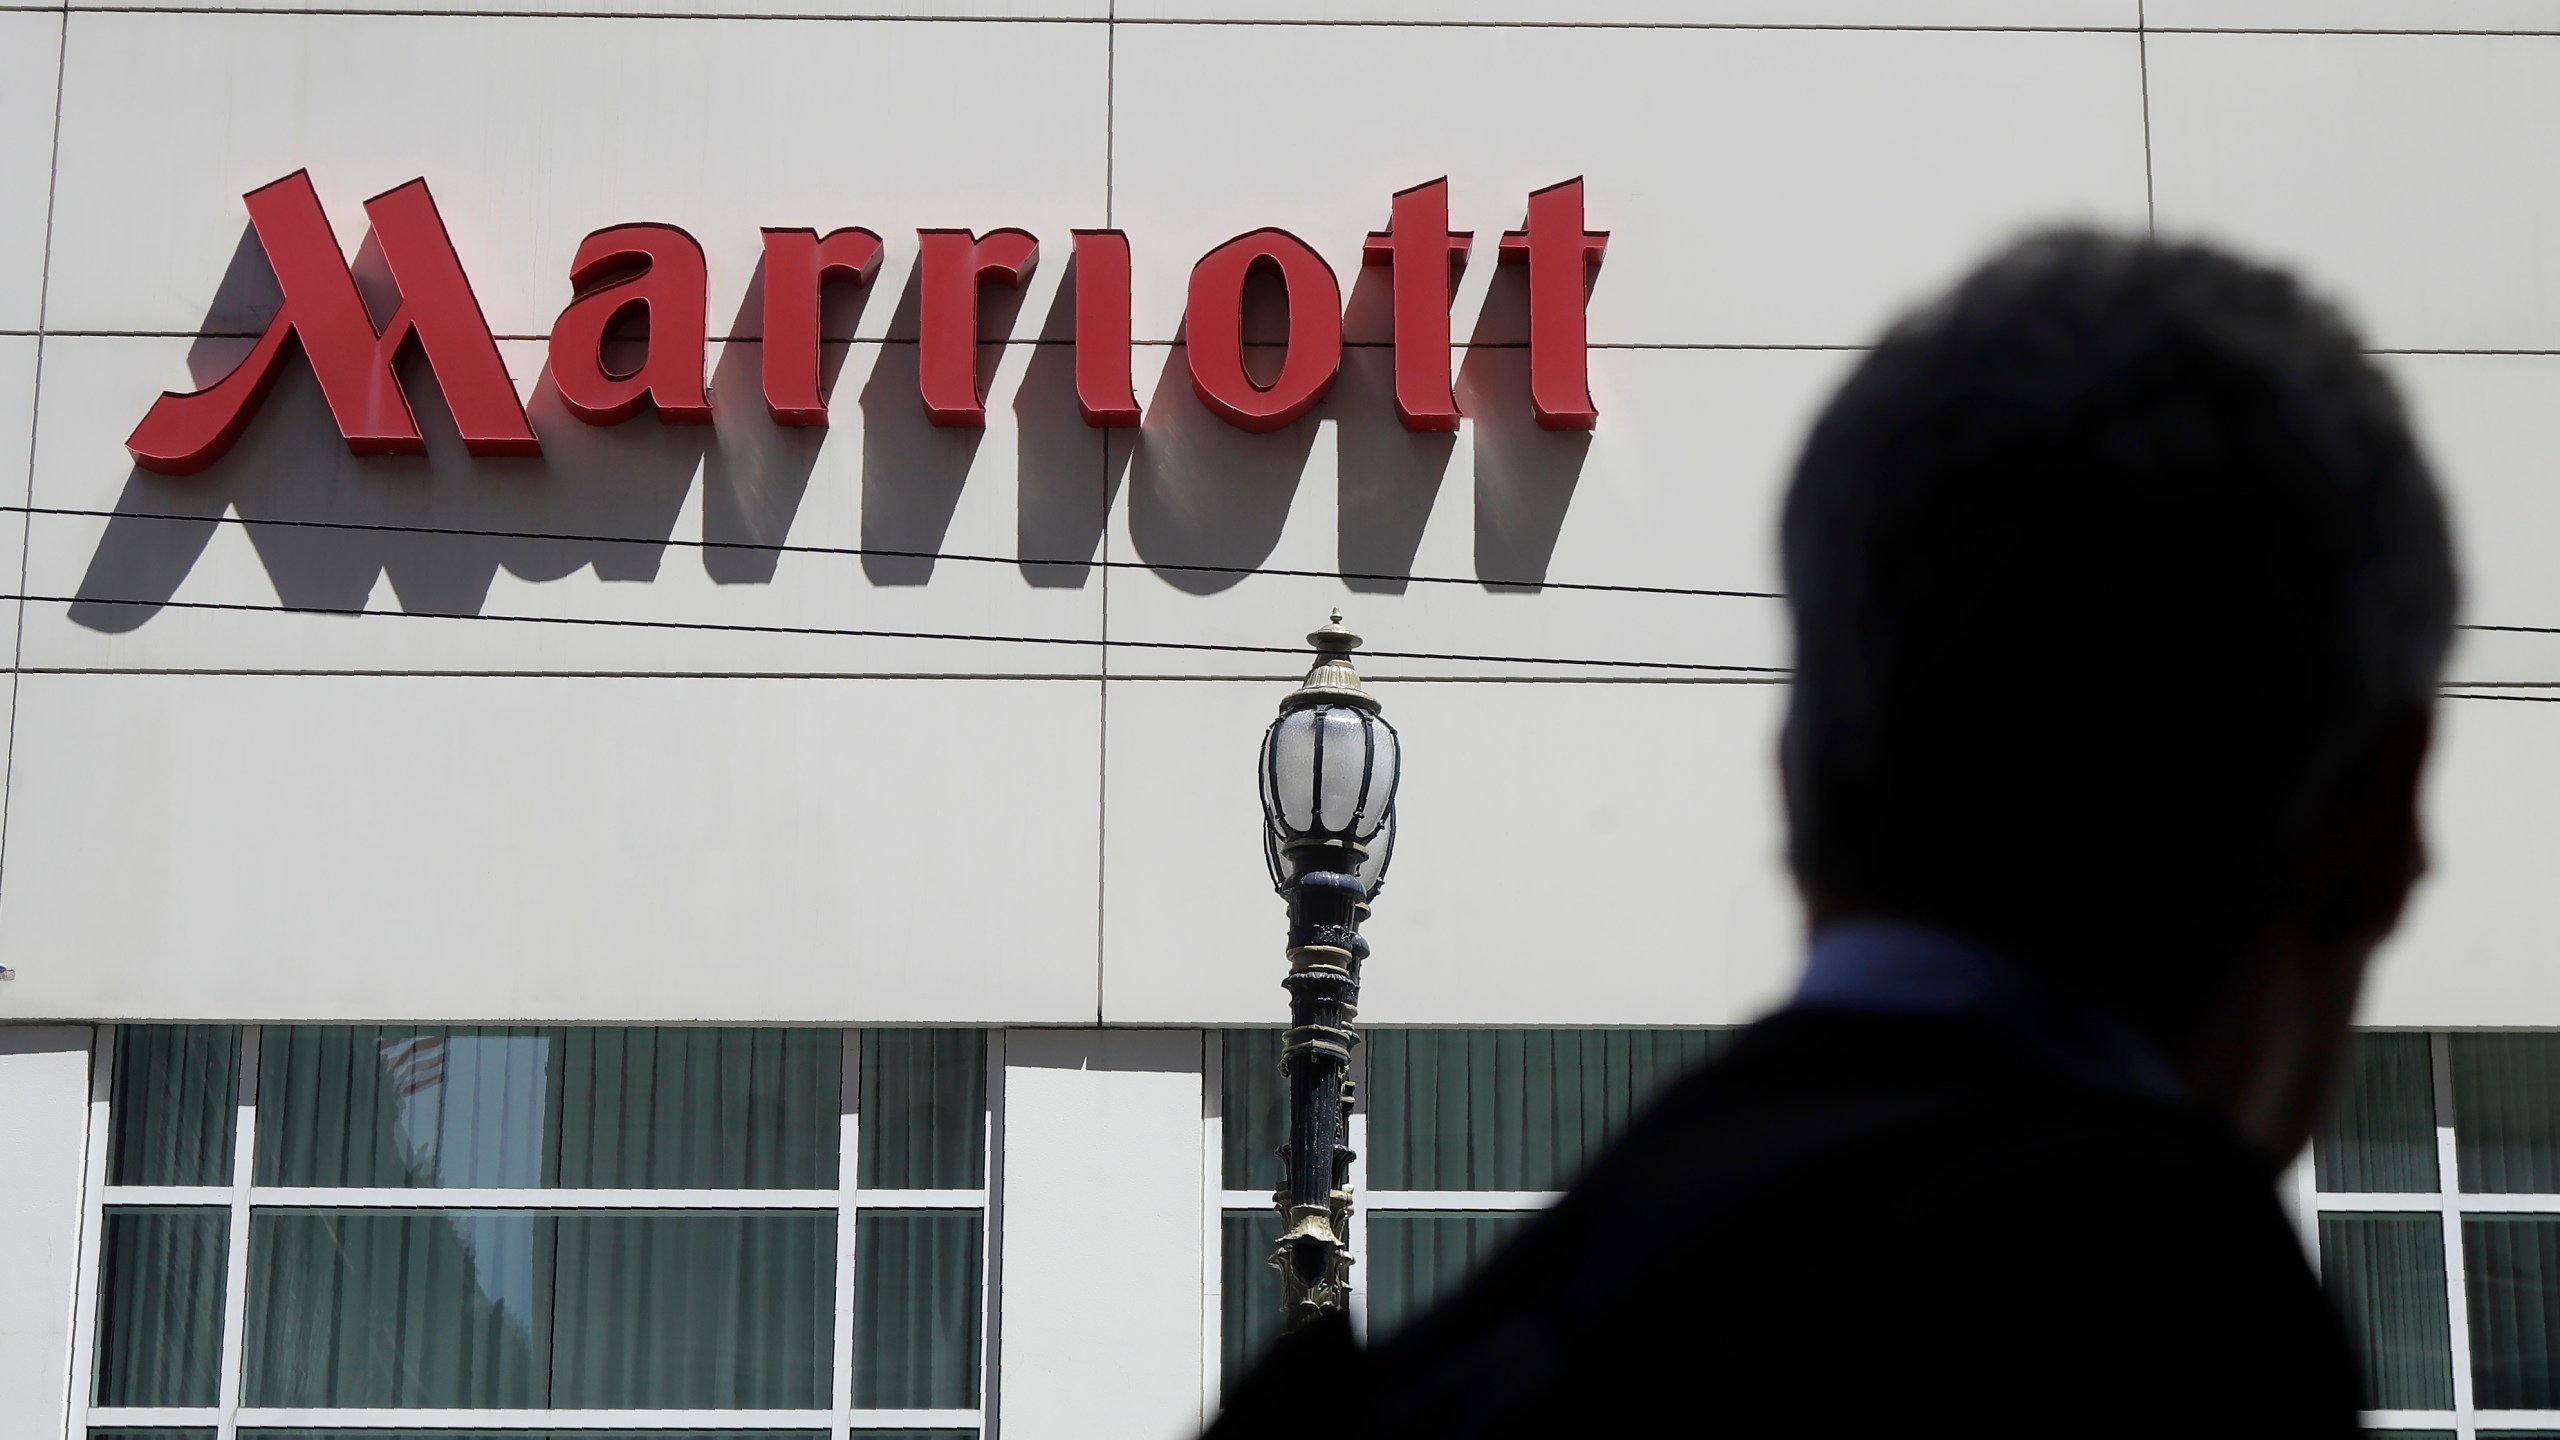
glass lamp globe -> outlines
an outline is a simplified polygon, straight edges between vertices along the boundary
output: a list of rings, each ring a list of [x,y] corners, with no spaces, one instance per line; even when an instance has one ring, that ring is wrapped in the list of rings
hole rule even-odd
[[[1392,812],[1401,768],[1397,731],[1379,715],[1379,701],[1365,691],[1347,658],[1360,639],[1340,625],[1340,615],[1308,637],[1319,657],[1304,683],[1282,703],[1281,712],[1265,733],[1258,765],[1266,858],[1275,886],[1283,889],[1308,868],[1356,873],[1370,894],[1382,878],[1392,846]]]

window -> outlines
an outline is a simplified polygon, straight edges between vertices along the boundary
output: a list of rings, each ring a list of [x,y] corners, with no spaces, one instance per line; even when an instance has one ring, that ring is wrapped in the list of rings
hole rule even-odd
[[[2361,1033],[2355,1071],[2336,1117],[2315,1142],[2312,1170],[2314,1214],[2323,1283],[2347,1319],[2362,1360],[2368,1427],[2387,1432],[2477,1437],[2560,1432],[2560,1034],[2376,1032]]]
[[[1380,1030],[1365,1032],[1352,1137],[1357,1198],[1352,1233],[1354,1311],[1372,1336],[1386,1336],[1448,1292],[1537,1210],[1546,1207],[1661,1089],[1722,1049],[1731,1032],[1715,1030]],[[1275,1152],[1286,1134],[1286,1089],[1279,1073],[1280,1031],[1230,1030],[1219,1047],[1221,1320],[1218,1372],[1228,1382],[1240,1375],[1280,1330],[1281,1280],[1268,1264],[1280,1226],[1270,1195],[1281,1178]]]
[[[127,1026],[102,1039],[83,1347],[90,1438],[227,1436],[274,1440],[392,1440],[410,1436],[602,1437],[972,1437],[980,1428],[986,1349],[989,1036],[980,1031],[396,1026]]]

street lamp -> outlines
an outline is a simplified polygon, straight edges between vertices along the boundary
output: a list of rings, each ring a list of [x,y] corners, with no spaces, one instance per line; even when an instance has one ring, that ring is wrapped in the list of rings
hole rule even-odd
[[[1288,1329],[1347,1307],[1349,1293],[1347,1241],[1350,1210],[1348,1118],[1353,1096],[1347,1079],[1361,963],[1369,951],[1358,930],[1391,859],[1400,757],[1396,731],[1379,716],[1380,702],[1365,690],[1348,657],[1362,640],[1343,626],[1337,610],[1330,623],[1308,635],[1317,659],[1302,684],[1285,699],[1264,737],[1259,764],[1265,856],[1275,888],[1289,901],[1288,976],[1292,1023],[1284,1038],[1282,1068],[1289,1088],[1290,1123],[1282,1186],[1274,1199],[1285,1227],[1272,1262],[1282,1273]]]

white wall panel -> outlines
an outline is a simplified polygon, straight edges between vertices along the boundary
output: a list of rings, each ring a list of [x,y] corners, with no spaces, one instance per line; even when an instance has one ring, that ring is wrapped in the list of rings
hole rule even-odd
[[[2377,1026],[2560,1027],[2560,967],[2554,967],[2549,880],[2560,861],[2560,767],[2551,762],[2560,749],[2560,704],[2494,699],[2452,699],[2440,707],[2438,749],[2426,802],[2432,867],[2399,937],[2383,949],[2358,1021]]]
[[[1180,347],[1147,352],[1165,357],[1154,410],[1123,465],[1111,553],[1151,568],[1115,573],[1110,605],[1113,673],[1276,674],[1295,657],[1133,648],[1128,642],[1293,646],[1337,604],[1377,650],[1400,654],[1536,657],[1537,664],[1402,660],[1403,674],[1607,673],[1631,665],[1782,667],[1788,663],[1774,551],[1778,503],[1803,430],[1856,355],[1842,352],[1602,350],[1592,356],[1593,389],[1603,422],[1590,434],[1541,431],[1528,413],[1524,351],[1472,349],[1458,365],[1460,402],[1473,419],[1456,435],[1410,435],[1394,419],[1390,351],[1357,347],[1323,407],[1285,432],[1247,436],[1212,418],[1190,393]],[[1238,566],[1301,573],[1240,575]]]
[[[348,252],[365,236],[364,198],[425,175],[492,325],[502,334],[543,334],[569,295],[568,269],[581,238],[597,228],[642,220],[684,226],[710,253],[712,333],[724,333],[741,308],[766,225],[869,226],[890,243],[860,333],[881,335],[900,308],[920,226],[1027,227],[1049,244],[1020,319],[1036,326],[1066,261],[1070,227],[1103,223],[1108,35],[1097,25],[84,13],[70,22],[51,324],[63,328],[190,333],[240,327],[263,315],[275,295],[240,199],[245,192],[307,166]]]
[[[1194,1434],[1202,1422],[1204,1311],[1201,1301],[1218,1260],[1206,1243],[1200,1216],[1212,1200],[1203,1166],[1203,1040],[1197,1031],[1089,1030],[1012,1031],[1005,1037],[1000,1412],[1008,1432],[1059,1440],[1173,1440]]]
[[[843,673],[1092,673],[1099,664],[1105,486],[1103,438],[1077,416],[1065,345],[987,347],[989,414],[984,431],[933,428],[915,391],[915,345],[860,343],[838,350],[832,423],[826,430],[776,427],[760,401],[757,344],[716,345],[716,427],[667,427],[649,413],[607,428],[570,418],[544,383],[538,342],[504,345],[547,451],[543,460],[475,460],[463,452],[421,367],[409,369],[431,450],[427,458],[350,456],[305,365],[295,361],[238,447],[213,469],[166,478],[133,467],[122,441],[162,387],[189,385],[186,339],[94,337],[51,340],[35,507],[37,543],[27,594],[38,595],[27,659],[35,666]],[[357,618],[187,608],[278,607],[383,613]],[[248,341],[196,341],[217,374]],[[887,636],[1028,637],[1060,644]]]
[[[2547,139],[2560,125],[2560,38],[2273,35],[2164,35],[2148,42],[2153,164],[2161,229],[2220,237],[2303,267],[2365,323],[2369,344],[2396,349],[2560,349],[2560,152]]]
[[[86,1167],[91,1029],[0,1025],[0,1156],[7,1156],[8,1183],[0,1188],[0,1235],[6,1236],[7,1278],[0,1286],[0,1432],[46,1440],[62,1434],[72,1366],[72,1330]]]
[[[1418,23],[1485,22],[1529,24],[1596,24],[1920,27],[2132,28],[2138,21],[2136,0],[1809,0],[1602,0],[1566,9],[1549,0],[1272,0],[1119,0],[1116,10],[1121,19],[1300,20]]]
[[[0,954],[20,975],[0,991],[0,1014],[37,1017],[400,1018],[591,1021],[790,1020],[798,1023],[1075,1021],[1094,1015],[1093,867],[1098,709],[1094,684],[939,681],[752,682],[37,675],[22,679]]]
[[[42,304],[47,210],[52,173],[57,67],[60,58],[63,19],[59,14],[0,13],[0,330],[33,330],[39,322]]]
[[[1111,0],[753,0],[753,4],[723,7],[700,0],[579,0],[574,9],[580,16],[709,16],[737,9],[758,16],[850,19],[910,17],[1032,19],[1065,18],[1098,20],[1108,16]],[[306,11],[396,14],[555,15],[569,8],[559,0],[155,0],[154,9],[174,11]],[[113,10],[118,0],[69,0],[70,10]]]
[[[1799,908],[1785,873],[1773,757],[1784,688],[1762,685],[1396,683],[1372,681],[1405,742],[1397,853],[1367,933],[1376,948],[1363,982],[1362,1019],[1370,1024],[1681,1025],[1750,1019],[1786,992],[1800,959]],[[1109,695],[1104,1014],[1109,1023],[1277,1024],[1283,1016],[1285,913],[1261,867],[1253,761],[1261,730],[1292,682],[1112,682]]]
[[[1453,227],[1478,232],[1454,311],[1459,336],[1515,338],[1524,315],[1517,280],[1495,286],[1497,233],[1520,224],[1529,190],[1583,174],[1590,224],[1613,235],[1589,305],[1594,340],[1655,343],[1866,343],[1890,308],[1917,297],[1983,248],[2030,224],[2074,218],[2139,223],[2144,212],[2140,55],[2132,34],[1184,25],[1121,25],[1116,46],[1114,219],[1132,235],[1138,279],[1138,335],[1173,338],[1192,262],[1228,237],[1270,224],[1290,228],[1329,258],[1348,292],[1359,282],[1361,237],[1385,223],[1392,192],[1447,173]],[[1370,276],[1375,303],[1353,307],[1362,325],[1383,326],[1385,290]]]
[[[2145,17],[2151,29],[2366,31],[2550,33],[2560,30],[2560,13],[2546,0],[2145,0]]]

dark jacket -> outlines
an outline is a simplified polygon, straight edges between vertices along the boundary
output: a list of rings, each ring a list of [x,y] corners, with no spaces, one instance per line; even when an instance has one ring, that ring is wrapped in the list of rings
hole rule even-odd
[[[1444,1436],[1611,1440],[1658,1433],[1898,1435],[1917,1428],[1961,1434],[2354,1435],[2354,1362],[2261,1161],[2217,1118],[2192,1107],[2066,1083],[1963,1020],[1795,1010],[1752,1027],[1727,1057],[1674,1087],[1575,1188],[1446,1303],[1366,1353],[1337,1325],[1290,1336],[1233,1393],[1212,1438]]]

